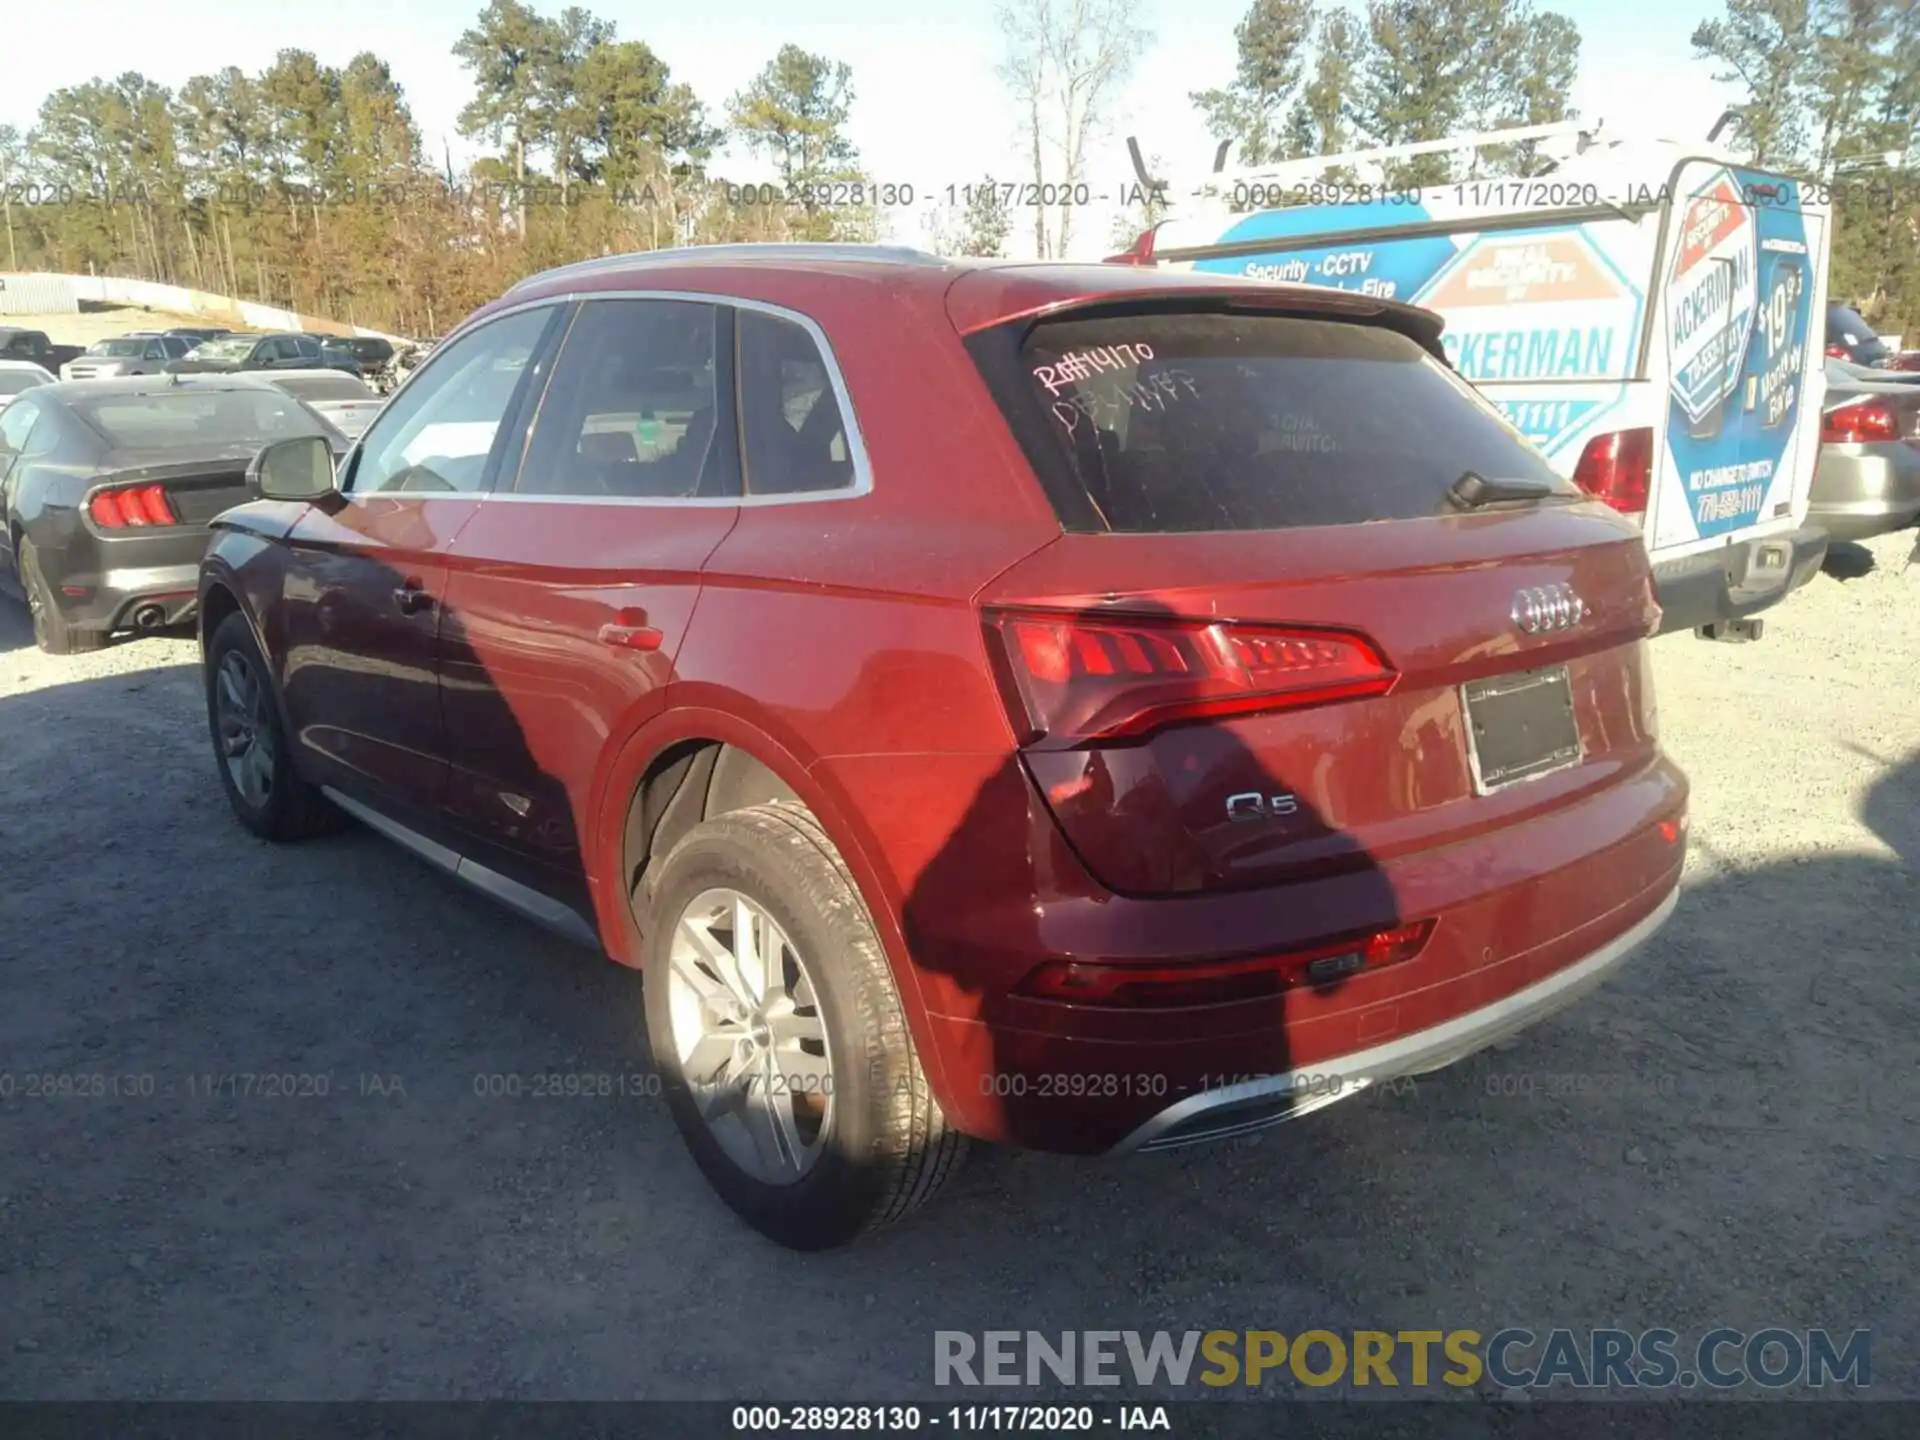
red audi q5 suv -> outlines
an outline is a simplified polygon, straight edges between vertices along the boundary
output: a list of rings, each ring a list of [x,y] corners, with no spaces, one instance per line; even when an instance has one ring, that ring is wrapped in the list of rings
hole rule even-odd
[[[199,591],[209,717],[222,783],[241,822],[287,841],[354,817],[520,912],[645,971],[645,1027],[664,1095],[700,1169],[740,1216],[788,1246],[823,1248],[912,1210],[953,1174],[967,1136],[1084,1154],[1155,1150],[1248,1131],[1462,1057],[1590,990],[1668,918],[1683,862],[1687,781],[1659,749],[1645,640],[1659,620],[1642,542],[1630,523],[1565,482],[1443,361],[1433,314],[1346,292],[1114,267],[964,262],[861,246],[727,246],[600,259],[531,277],[466,321],[404,385],[335,470],[323,441],[285,440],[255,461],[261,498],[220,518]]]

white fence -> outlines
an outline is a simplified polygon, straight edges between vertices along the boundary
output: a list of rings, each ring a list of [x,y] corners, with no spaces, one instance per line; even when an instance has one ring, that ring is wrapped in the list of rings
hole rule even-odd
[[[70,282],[70,277],[40,274],[0,274],[0,315],[10,316],[73,313],[78,310],[78,298]]]
[[[0,273],[0,316],[76,313],[84,303],[136,306],[166,311],[264,330],[291,330],[382,338],[397,342],[405,337],[283,309],[171,285],[115,277],[27,273]]]

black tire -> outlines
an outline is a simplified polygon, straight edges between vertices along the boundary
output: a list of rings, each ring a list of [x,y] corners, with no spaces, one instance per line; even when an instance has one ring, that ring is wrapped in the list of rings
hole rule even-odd
[[[774,802],[713,817],[688,832],[660,867],[643,922],[645,1007],[649,1039],[664,1095],[695,1161],[723,1200],[754,1228],[789,1248],[808,1251],[832,1248],[903,1217],[933,1197],[958,1171],[967,1139],[948,1124],[927,1082],[910,1035],[888,961],[844,862],[812,814],[793,802]],[[678,920],[703,891],[728,888],[749,898],[780,926],[804,962],[832,1060],[832,1101],[818,1158],[791,1184],[770,1184],[734,1163],[701,1116],[675,1050],[669,999],[670,947]]]
[[[35,644],[45,653],[62,656],[93,652],[106,648],[110,638],[106,632],[73,627],[60,615],[52,590],[41,571],[32,542],[22,537],[18,542],[18,569],[31,620]]]
[[[271,675],[245,617],[237,612],[226,616],[209,636],[203,671],[209,729],[219,779],[236,818],[258,837],[277,842],[294,841],[340,830],[348,818],[297,773],[272,689]],[[225,754],[217,692],[223,667],[231,657],[248,669],[261,687],[265,702],[256,725],[266,733],[272,759],[269,782],[263,799],[250,798],[236,781]]]

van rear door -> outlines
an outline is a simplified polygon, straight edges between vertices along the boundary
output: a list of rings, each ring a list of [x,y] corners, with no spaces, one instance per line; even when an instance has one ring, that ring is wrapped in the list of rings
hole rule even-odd
[[[1744,539],[1794,530],[1805,521],[1819,440],[1822,348],[1813,342],[1812,316],[1825,314],[1828,212],[1787,177],[1696,159],[1677,170],[1659,274],[1661,301],[1655,344],[1667,379],[1665,441],[1657,450],[1648,539],[1657,560]]]

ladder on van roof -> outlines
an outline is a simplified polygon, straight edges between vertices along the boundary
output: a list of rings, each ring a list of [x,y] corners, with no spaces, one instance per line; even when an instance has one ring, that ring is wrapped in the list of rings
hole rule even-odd
[[[1488,147],[1538,140],[1572,138],[1572,155],[1582,154],[1599,142],[1603,121],[1586,122],[1566,121],[1472,132],[1437,140],[1371,148],[1251,166],[1227,167],[1226,162],[1233,141],[1222,141],[1218,147],[1210,174],[1197,190],[1249,184],[1282,184],[1313,180],[1331,169],[1414,158],[1422,155],[1472,153]],[[1164,189],[1165,181],[1150,175],[1135,137],[1126,140],[1131,160],[1142,185],[1150,189]]]

